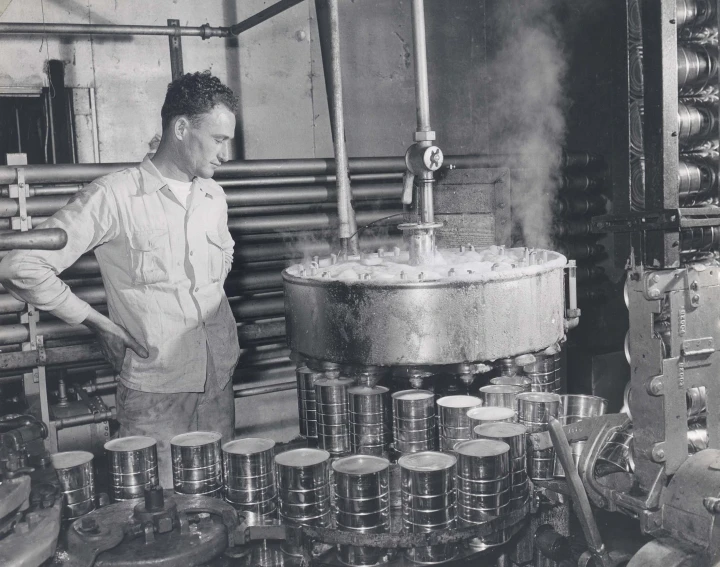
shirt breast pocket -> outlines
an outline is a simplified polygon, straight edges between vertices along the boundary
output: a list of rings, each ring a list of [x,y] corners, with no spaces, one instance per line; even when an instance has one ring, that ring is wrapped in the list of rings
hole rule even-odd
[[[216,283],[220,281],[223,275],[224,269],[224,254],[222,246],[222,242],[218,233],[214,231],[207,231],[206,236],[208,244],[208,275],[211,283]]]
[[[165,282],[169,281],[170,250],[167,230],[148,230],[139,231],[129,234],[129,243],[131,270],[134,285],[145,285]]]

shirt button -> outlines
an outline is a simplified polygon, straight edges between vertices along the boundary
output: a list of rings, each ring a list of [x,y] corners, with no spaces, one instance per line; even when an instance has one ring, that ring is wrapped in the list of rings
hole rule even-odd
[[[195,292],[198,292],[199,291],[199,287],[196,287],[195,290]]]
[[[193,256],[193,253],[195,252],[191,251],[190,251],[189,255],[192,256]]]

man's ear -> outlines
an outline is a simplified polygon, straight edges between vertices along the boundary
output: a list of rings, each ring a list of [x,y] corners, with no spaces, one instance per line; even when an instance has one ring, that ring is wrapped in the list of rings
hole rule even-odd
[[[184,116],[180,116],[175,120],[174,127],[174,132],[175,136],[178,140],[182,140],[187,135],[190,124],[188,118]]]

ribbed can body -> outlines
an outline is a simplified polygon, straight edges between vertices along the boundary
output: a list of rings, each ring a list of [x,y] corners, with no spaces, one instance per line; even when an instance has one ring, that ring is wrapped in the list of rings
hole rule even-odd
[[[476,428],[475,433],[477,439],[486,439],[505,442],[510,448],[509,456],[510,460],[510,509],[522,508],[527,502],[529,497],[529,482],[527,473],[526,454],[526,428],[521,423],[489,423]]]
[[[457,470],[457,491],[458,497],[457,506],[459,523],[464,526],[481,525],[510,512],[511,480],[510,446],[502,441],[486,439],[476,439],[457,444],[456,451],[458,461]],[[492,534],[471,540],[470,545],[475,549],[483,549],[505,543],[509,537],[503,529]]]
[[[222,446],[224,478],[224,492],[225,500],[244,513],[249,523],[257,525],[267,523],[276,517],[277,507],[277,496],[274,465],[274,440],[259,438],[246,438],[232,441]]]
[[[509,408],[514,410],[516,407],[516,399],[517,395],[525,391],[524,387],[509,385],[489,385],[480,388],[480,392],[483,396],[485,406],[502,407]]]
[[[561,353],[544,356],[536,355],[536,361],[523,367],[525,374],[531,381],[531,392],[543,392],[560,393],[562,387],[561,374],[562,369],[561,362]]]
[[[190,494],[214,497],[221,497],[223,484],[222,467],[221,434],[216,432],[202,431],[198,431],[177,435],[170,440],[173,478],[175,492],[182,494]]]
[[[388,389],[381,386],[352,386],[347,391],[348,401],[350,445],[352,453],[371,455],[381,457],[387,457],[392,437],[392,423]]]
[[[131,436],[110,440],[104,446],[108,460],[109,478],[109,490],[111,499],[116,502],[144,497],[144,490],[147,485],[158,486],[159,482],[157,459],[157,445],[156,440],[150,437],[138,436]]]
[[[427,451],[403,456],[398,460],[401,476],[403,530],[412,533],[426,533],[438,530],[452,529],[456,525],[457,511],[456,505],[457,499],[455,480],[457,459],[450,454]],[[419,563],[437,563],[452,559],[457,551],[456,544],[440,544],[406,550],[406,558]]]
[[[330,452],[318,449],[296,449],[276,455],[275,460],[280,522],[286,525],[305,525],[326,527],[331,525]],[[286,541],[281,546],[283,551],[291,555],[302,555],[302,549]]]
[[[316,409],[315,382],[319,379],[323,378],[323,373],[314,371],[304,365],[297,367],[296,373],[300,435],[309,439],[317,439],[317,424]]]
[[[337,530],[361,533],[386,533],[390,528],[389,481],[389,461],[380,457],[361,455],[355,455],[336,460],[333,464],[335,492],[335,517]],[[376,565],[386,552],[382,549],[341,545],[339,549],[340,560],[346,565],[355,566],[367,566]]]
[[[504,422],[511,423],[516,421],[516,412],[514,408],[488,406],[484,406],[471,409],[466,413],[471,423],[472,432],[472,438],[475,438],[475,430],[477,426],[489,423]]]
[[[607,400],[600,397],[588,395],[562,395],[561,400],[562,414],[559,419],[563,425],[575,423],[585,419],[604,415],[607,409]],[[576,441],[570,443],[571,453],[576,467],[585,445],[586,441]],[[565,472],[556,454],[554,465],[554,477],[565,478]]]
[[[70,451],[53,454],[52,459],[53,465],[57,473],[63,500],[63,517],[68,520],[79,518],[95,509],[95,480],[93,464],[93,453],[81,451]]]
[[[550,417],[558,418],[562,408],[560,395],[553,393],[531,392],[518,395],[517,404],[518,422],[526,427],[529,434],[548,430]],[[555,452],[553,448],[540,451],[532,451],[528,456],[528,467],[529,475],[532,480],[547,480],[553,478],[553,473]]]
[[[349,415],[347,390],[354,385],[354,380],[345,378],[333,379],[323,379],[315,381],[316,408],[318,443],[318,447],[327,451],[332,455],[336,456],[348,454],[350,450]]]
[[[482,399],[472,396],[454,395],[443,397],[437,400],[437,410],[439,426],[439,436],[440,450],[445,451],[452,451],[456,443],[470,439],[472,435],[471,421],[467,414],[469,410],[482,405]]]
[[[392,394],[393,406],[393,427],[395,448],[400,454],[407,454],[434,450],[436,446],[436,418],[434,396],[432,392],[425,390],[404,390]]]

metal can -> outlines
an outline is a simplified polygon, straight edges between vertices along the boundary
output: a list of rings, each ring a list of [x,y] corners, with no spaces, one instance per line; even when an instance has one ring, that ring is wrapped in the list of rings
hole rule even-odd
[[[175,492],[183,494],[191,494],[217,497],[221,496],[223,486],[221,440],[221,434],[217,432],[205,431],[197,431],[177,435],[170,440],[173,478]]]
[[[522,393],[526,390],[521,386],[503,385],[488,385],[480,388],[486,406],[503,407],[509,408],[514,410],[516,406],[516,399],[517,395]]]
[[[86,514],[95,509],[95,480],[93,464],[93,454],[85,451],[70,451],[53,454],[51,458],[58,477],[63,498],[63,517],[68,520],[73,520]]]
[[[142,436],[129,436],[111,440],[104,444],[108,462],[109,476],[109,495],[114,502],[140,498],[144,496],[144,490],[146,486],[158,486],[159,482],[157,459],[157,444],[154,438]]]

